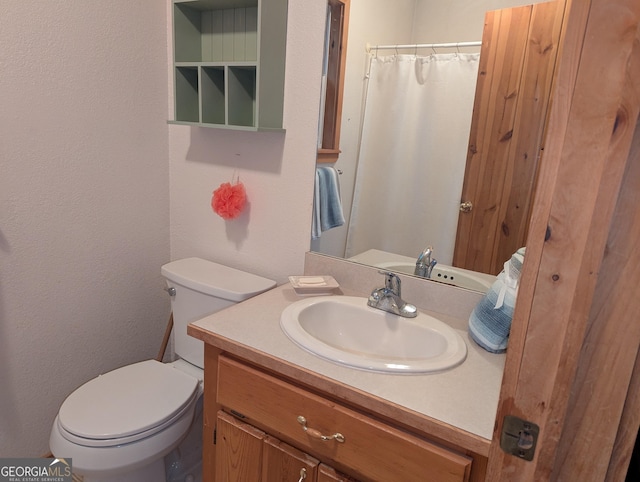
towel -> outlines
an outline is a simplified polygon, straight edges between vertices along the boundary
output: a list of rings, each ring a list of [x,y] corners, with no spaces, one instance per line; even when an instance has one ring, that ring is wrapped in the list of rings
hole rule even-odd
[[[315,187],[313,207],[312,232],[312,239],[318,239],[321,235],[321,233],[335,227],[341,226],[345,223],[340,196],[338,173],[333,166],[322,166],[316,168]]]
[[[506,351],[517,294],[520,277],[525,251],[524,247],[518,250],[504,265],[504,269],[497,277],[490,289],[474,309],[469,318],[469,333],[471,337],[479,346],[492,353],[502,353]]]

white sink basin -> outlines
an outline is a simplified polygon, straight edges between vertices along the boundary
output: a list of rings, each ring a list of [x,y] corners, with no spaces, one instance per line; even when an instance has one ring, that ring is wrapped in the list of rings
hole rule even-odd
[[[320,357],[339,364],[370,371],[401,373],[425,373],[444,370],[457,366],[465,360],[467,352],[466,344],[460,335],[449,326],[433,317],[423,313],[414,318],[405,318],[367,306],[367,298],[342,296],[326,296],[303,299],[288,306],[281,315],[281,326],[286,335],[300,347]]]

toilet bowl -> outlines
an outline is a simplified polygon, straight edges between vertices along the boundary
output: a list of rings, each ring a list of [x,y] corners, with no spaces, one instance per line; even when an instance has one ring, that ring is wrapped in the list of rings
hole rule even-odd
[[[202,391],[199,380],[192,375],[182,371],[180,365],[160,363],[154,360],[148,360],[120,368],[89,381],[74,392],[64,401],[54,422],[50,442],[56,453],[72,454],[74,471],[85,476],[85,481],[98,480],[164,480],[164,463],[162,458],[174,448],[188,432],[194,417],[194,408]],[[128,473],[128,478],[112,479]],[[110,478],[101,477],[106,472]]]
[[[170,363],[148,360],[121,367],[90,380],[67,397],[54,420],[50,438],[50,449],[55,457],[72,459],[74,473],[84,476],[84,482],[166,482],[164,457],[175,449],[191,430],[200,429],[194,425],[195,412],[203,392],[203,344],[185,334],[187,324],[230,305],[241,301],[276,286],[273,281],[197,258],[189,258],[172,262],[162,267],[172,299],[174,319],[173,339],[175,352],[180,358]],[[199,474],[193,474],[193,480],[199,480]]]

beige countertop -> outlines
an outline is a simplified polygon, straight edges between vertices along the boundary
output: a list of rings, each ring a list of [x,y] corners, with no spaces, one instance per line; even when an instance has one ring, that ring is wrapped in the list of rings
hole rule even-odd
[[[286,306],[301,299],[287,283],[239,304],[194,322],[188,329],[189,334],[224,351],[261,365],[275,372],[325,392],[346,403],[360,406],[384,418],[422,431],[480,454],[487,456],[493,430],[504,364],[504,356],[487,353],[473,342],[465,329],[466,321],[439,313],[421,310],[456,328],[467,344],[468,352],[465,362],[454,368],[440,373],[413,375],[381,374],[345,367],[320,358],[298,347],[285,335],[280,326],[280,314]],[[343,289],[345,295],[356,294]]]

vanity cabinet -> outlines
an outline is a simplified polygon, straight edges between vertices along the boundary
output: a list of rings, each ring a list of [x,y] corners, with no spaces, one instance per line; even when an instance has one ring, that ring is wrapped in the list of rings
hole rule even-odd
[[[204,460],[215,460],[216,481],[245,480],[299,480],[301,468],[305,468],[309,481],[349,480],[376,481],[415,480],[446,482],[455,482],[471,480],[472,458],[460,452],[394,426],[357,409],[338,403],[326,395],[270,372],[210,349],[206,351],[205,385],[205,434],[207,433],[206,420],[216,419],[215,445],[205,443]],[[236,474],[242,473],[244,478],[235,478],[230,475],[230,466]],[[288,472],[288,479],[280,479],[275,473]],[[215,390],[215,402],[209,399]],[[217,417],[210,414],[212,410],[217,410]],[[211,480],[205,472],[205,480]],[[208,456],[207,451],[216,451]],[[213,375],[209,370],[215,367]]]
[[[173,0],[174,102],[174,120],[170,123],[245,130],[282,130],[287,12],[287,0]]]

